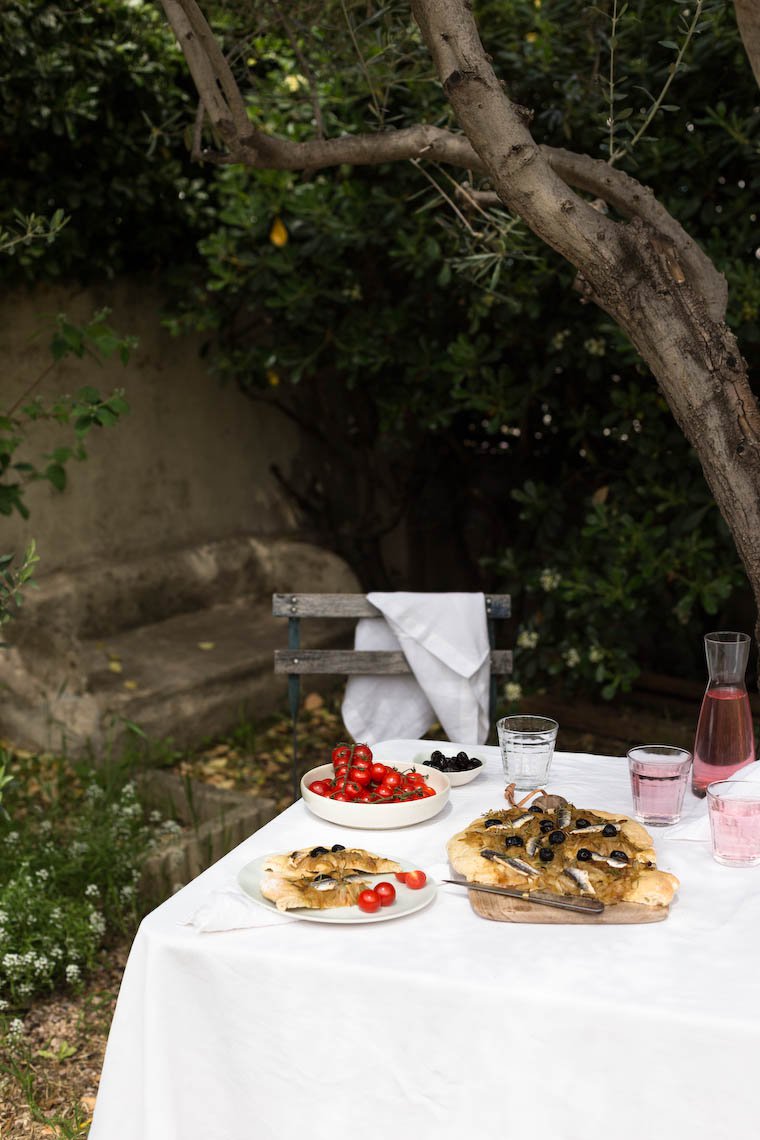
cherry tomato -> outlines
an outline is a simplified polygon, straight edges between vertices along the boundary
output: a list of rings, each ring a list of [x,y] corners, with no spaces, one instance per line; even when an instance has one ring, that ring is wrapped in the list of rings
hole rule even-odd
[[[397,771],[389,770],[384,777],[381,785],[389,788],[395,790],[401,785],[402,779],[401,775]]]
[[[371,781],[371,776],[369,770],[356,767],[352,767],[349,771],[348,778],[362,787],[367,787]]]
[[[379,896],[382,907],[391,905],[395,901],[396,895],[396,890],[390,882],[383,881],[374,885],[374,892]]]
[[[373,758],[373,755],[371,750],[366,743],[359,743],[354,745],[352,753],[354,761],[362,760],[371,762]]]
[[[331,800],[344,802],[348,800],[347,794],[339,790],[332,793],[329,797]]]
[[[371,889],[366,889],[359,894],[357,901],[359,908],[366,913],[374,913],[380,909],[381,905],[381,900],[376,891]]]
[[[384,784],[382,784],[376,788],[375,787],[374,793],[380,800],[387,801],[391,800],[394,795],[394,790]]]
[[[406,883],[407,872],[399,872],[395,874],[396,880],[402,883]]]
[[[332,751],[331,758],[334,765],[344,761],[348,763],[351,758],[351,746],[346,743],[339,743]]]
[[[334,769],[336,778],[345,777],[349,770],[349,765],[346,763],[341,763],[334,765]]]
[[[352,768],[356,770],[365,771],[371,775],[372,761],[363,757],[357,758],[353,757],[351,761]]]
[[[381,783],[389,769],[385,765],[378,763],[372,764],[371,773],[372,782]]]
[[[347,781],[343,789],[346,798],[350,800],[356,800],[361,794],[362,790],[358,784],[351,781]]]
[[[419,790],[423,793],[423,796],[427,797],[434,796],[436,793],[435,789],[427,785]]]
[[[425,886],[427,879],[425,872],[421,870],[414,870],[406,873],[405,880],[406,886],[413,890],[420,889]]]
[[[309,790],[320,796],[325,796],[328,790],[325,782],[316,780],[309,784]]]
[[[357,802],[362,803],[375,803],[377,802],[375,793],[368,790],[364,790],[361,795],[357,797]]]

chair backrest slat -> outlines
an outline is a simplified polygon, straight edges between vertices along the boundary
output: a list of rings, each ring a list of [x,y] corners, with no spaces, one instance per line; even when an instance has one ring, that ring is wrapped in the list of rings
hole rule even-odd
[[[368,601],[365,595],[357,594],[293,594],[274,594],[273,599],[273,615],[283,617],[344,618],[378,618],[382,616],[379,610]],[[509,618],[511,611],[511,600],[509,595],[485,595],[487,617],[495,619]]]
[[[410,673],[410,668],[403,653],[398,651],[332,650],[301,650],[295,651],[275,650],[274,661],[274,672],[279,674],[393,675]],[[512,671],[512,652],[507,650],[493,650],[490,655],[490,670],[492,674],[503,675]]]

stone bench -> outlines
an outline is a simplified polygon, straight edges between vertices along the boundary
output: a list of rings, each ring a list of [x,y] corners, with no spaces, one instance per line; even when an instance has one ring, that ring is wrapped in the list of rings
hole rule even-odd
[[[92,565],[39,577],[37,589],[27,591],[21,615],[6,628],[8,647],[0,652],[0,735],[23,747],[80,753],[91,746],[98,755],[121,744],[132,723],[152,739],[170,738],[177,744],[190,743],[227,730],[246,716],[270,712],[285,702],[285,679],[273,676],[273,651],[282,645],[282,625],[271,613],[271,595],[279,591],[354,591],[359,587],[354,574],[336,555],[304,542],[243,536],[127,561]],[[335,631],[334,623],[324,622],[309,631],[316,649],[346,638],[347,630]]]

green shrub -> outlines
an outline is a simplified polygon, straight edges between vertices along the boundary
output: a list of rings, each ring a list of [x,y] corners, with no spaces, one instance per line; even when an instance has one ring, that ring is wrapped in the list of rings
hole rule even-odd
[[[93,964],[98,951],[109,936],[134,930],[138,913],[136,889],[141,863],[147,853],[153,832],[146,822],[132,782],[105,789],[92,774],[77,774],[61,760],[32,758],[27,764],[14,763],[12,770],[23,773],[5,790],[8,816],[0,822],[0,1000],[7,1006],[24,1006],[33,998],[58,986],[77,987]]]

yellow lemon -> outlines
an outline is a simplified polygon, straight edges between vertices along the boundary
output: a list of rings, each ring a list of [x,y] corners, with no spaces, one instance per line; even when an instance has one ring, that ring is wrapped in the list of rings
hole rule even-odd
[[[277,247],[282,247],[286,245],[288,241],[288,232],[281,218],[276,216],[270,230],[269,237],[271,243]]]

